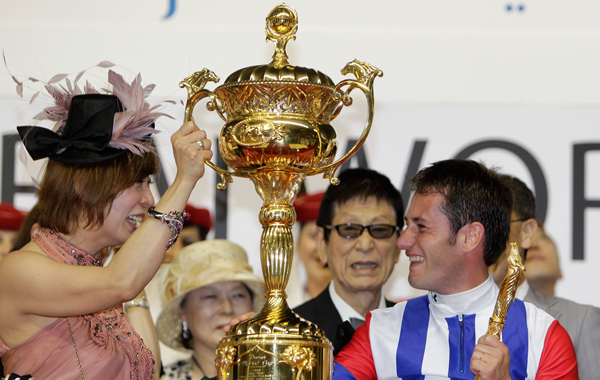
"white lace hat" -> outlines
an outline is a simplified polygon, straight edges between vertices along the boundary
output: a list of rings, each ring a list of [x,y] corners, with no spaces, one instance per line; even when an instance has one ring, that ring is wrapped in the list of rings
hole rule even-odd
[[[157,329],[160,340],[165,344],[172,348],[183,351],[189,351],[181,345],[182,322],[179,311],[181,303],[185,296],[192,291],[216,283],[232,281],[238,281],[243,283],[253,292],[253,311],[258,311],[263,307],[265,290],[264,281],[253,273],[248,261],[246,252],[238,245],[222,239],[217,239],[194,243],[182,249],[175,257],[170,266],[161,290],[163,309],[157,321]]]

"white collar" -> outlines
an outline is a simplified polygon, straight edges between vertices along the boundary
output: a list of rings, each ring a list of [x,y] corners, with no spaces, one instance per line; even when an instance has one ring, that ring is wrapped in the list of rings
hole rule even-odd
[[[341,297],[336,291],[333,280],[332,280],[329,286],[329,292],[333,303],[341,317],[342,321],[347,321],[351,317],[360,319],[365,320],[365,316],[363,316],[345,301]],[[385,298],[382,290],[380,300],[378,308],[385,308],[386,306]]]
[[[474,288],[463,292],[449,295],[442,295],[429,290],[428,297],[431,305],[437,310],[445,316],[451,316],[459,314],[473,314],[478,312],[494,304],[496,300],[499,290],[490,274],[485,282]]]
[[[524,300],[528,292],[529,292],[530,286],[526,280],[524,280],[522,284],[518,287],[516,293],[515,298],[522,300]]]

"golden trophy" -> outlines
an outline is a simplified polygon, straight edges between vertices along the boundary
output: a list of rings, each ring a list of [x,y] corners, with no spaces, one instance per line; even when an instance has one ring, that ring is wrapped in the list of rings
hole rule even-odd
[[[211,91],[204,88],[208,81],[218,82],[219,78],[207,68],[193,74],[179,84],[189,91],[184,115],[187,122],[191,119],[193,110],[198,101],[207,98],[207,110],[216,112],[225,122],[218,139],[220,152],[225,162],[233,171],[223,170],[210,162],[206,163],[221,175],[222,182],[216,186],[223,190],[234,176],[250,178],[263,201],[259,216],[263,229],[261,240],[261,263],[267,291],[265,304],[262,310],[249,319],[234,326],[218,345],[216,364],[220,380],[280,379],[309,380],[330,379],[332,370],[332,345],[316,325],[297,316],[287,305],[285,289],[288,282],[294,248],[291,230],[297,216],[292,204],[306,176],[322,173],[333,184],[339,183],[334,172],[362,146],[371,128],[374,107],[373,83],[376,76],[382,76],[382,72],[373,66],[356,60],[349,63],[341,70],[343,75],[353,73],[356,79],[345,79],[336,85],[329,77],[318,70],[289,65],[286,50],[287,41],[295,38],[298,25],[296,10],[289,5],[281,4],[273,9],[266,19],[267,40],[275,42],[276,47],[272,63],[244,68],[231,74],[222,85]],[[357,143],[348,153],[333,163],[338,147],[336,133],[330,123],[340,112],[343,107],[353,104],[350,94],[355,89],[361,90],[367,98],[368,106],[367,122]]]

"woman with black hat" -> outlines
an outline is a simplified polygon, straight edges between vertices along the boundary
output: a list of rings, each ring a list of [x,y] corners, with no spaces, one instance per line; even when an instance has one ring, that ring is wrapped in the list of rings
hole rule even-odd
[[[109,71],[110,92],[101,95],[88,84],[82,89],[67,80],[67,86],[46,85],[56,104],[44,110],[42,117],[58,122],[55,131],[39,127],[18,127],[28,154],[34,159],[49,158],[44,176],[37,191],[40,229],[22,249],[9,254],[0,263],[0,352],[6,373],[29,374],[39,379],[151,379],[155,368],[154,357],[130,325],[121,305],[135,297],[151,279],[163,260],[166,248],[176,240],[185,219],[184,207],[196,183],[204,174],[204,162],[212,157],[210,139],[192,122],[185,123],[171,138],[177,170],[175,180],[156,205],[150,189],[151,176],[158,172],[158,160],[150,140],[156,118],[163,115],[145,101],[153,86],[142,87],[140,75],[130,84],[113,71]],[[106,267],[102,267],[99,253],[104,248],[122,244],[122,248]]]

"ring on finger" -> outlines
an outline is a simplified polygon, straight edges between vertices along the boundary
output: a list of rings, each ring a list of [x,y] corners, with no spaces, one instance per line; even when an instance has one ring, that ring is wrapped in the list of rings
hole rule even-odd
[[[204,144],[202,140],[197,140],[196,142],[200,149],[205,149],[205,148]]]

